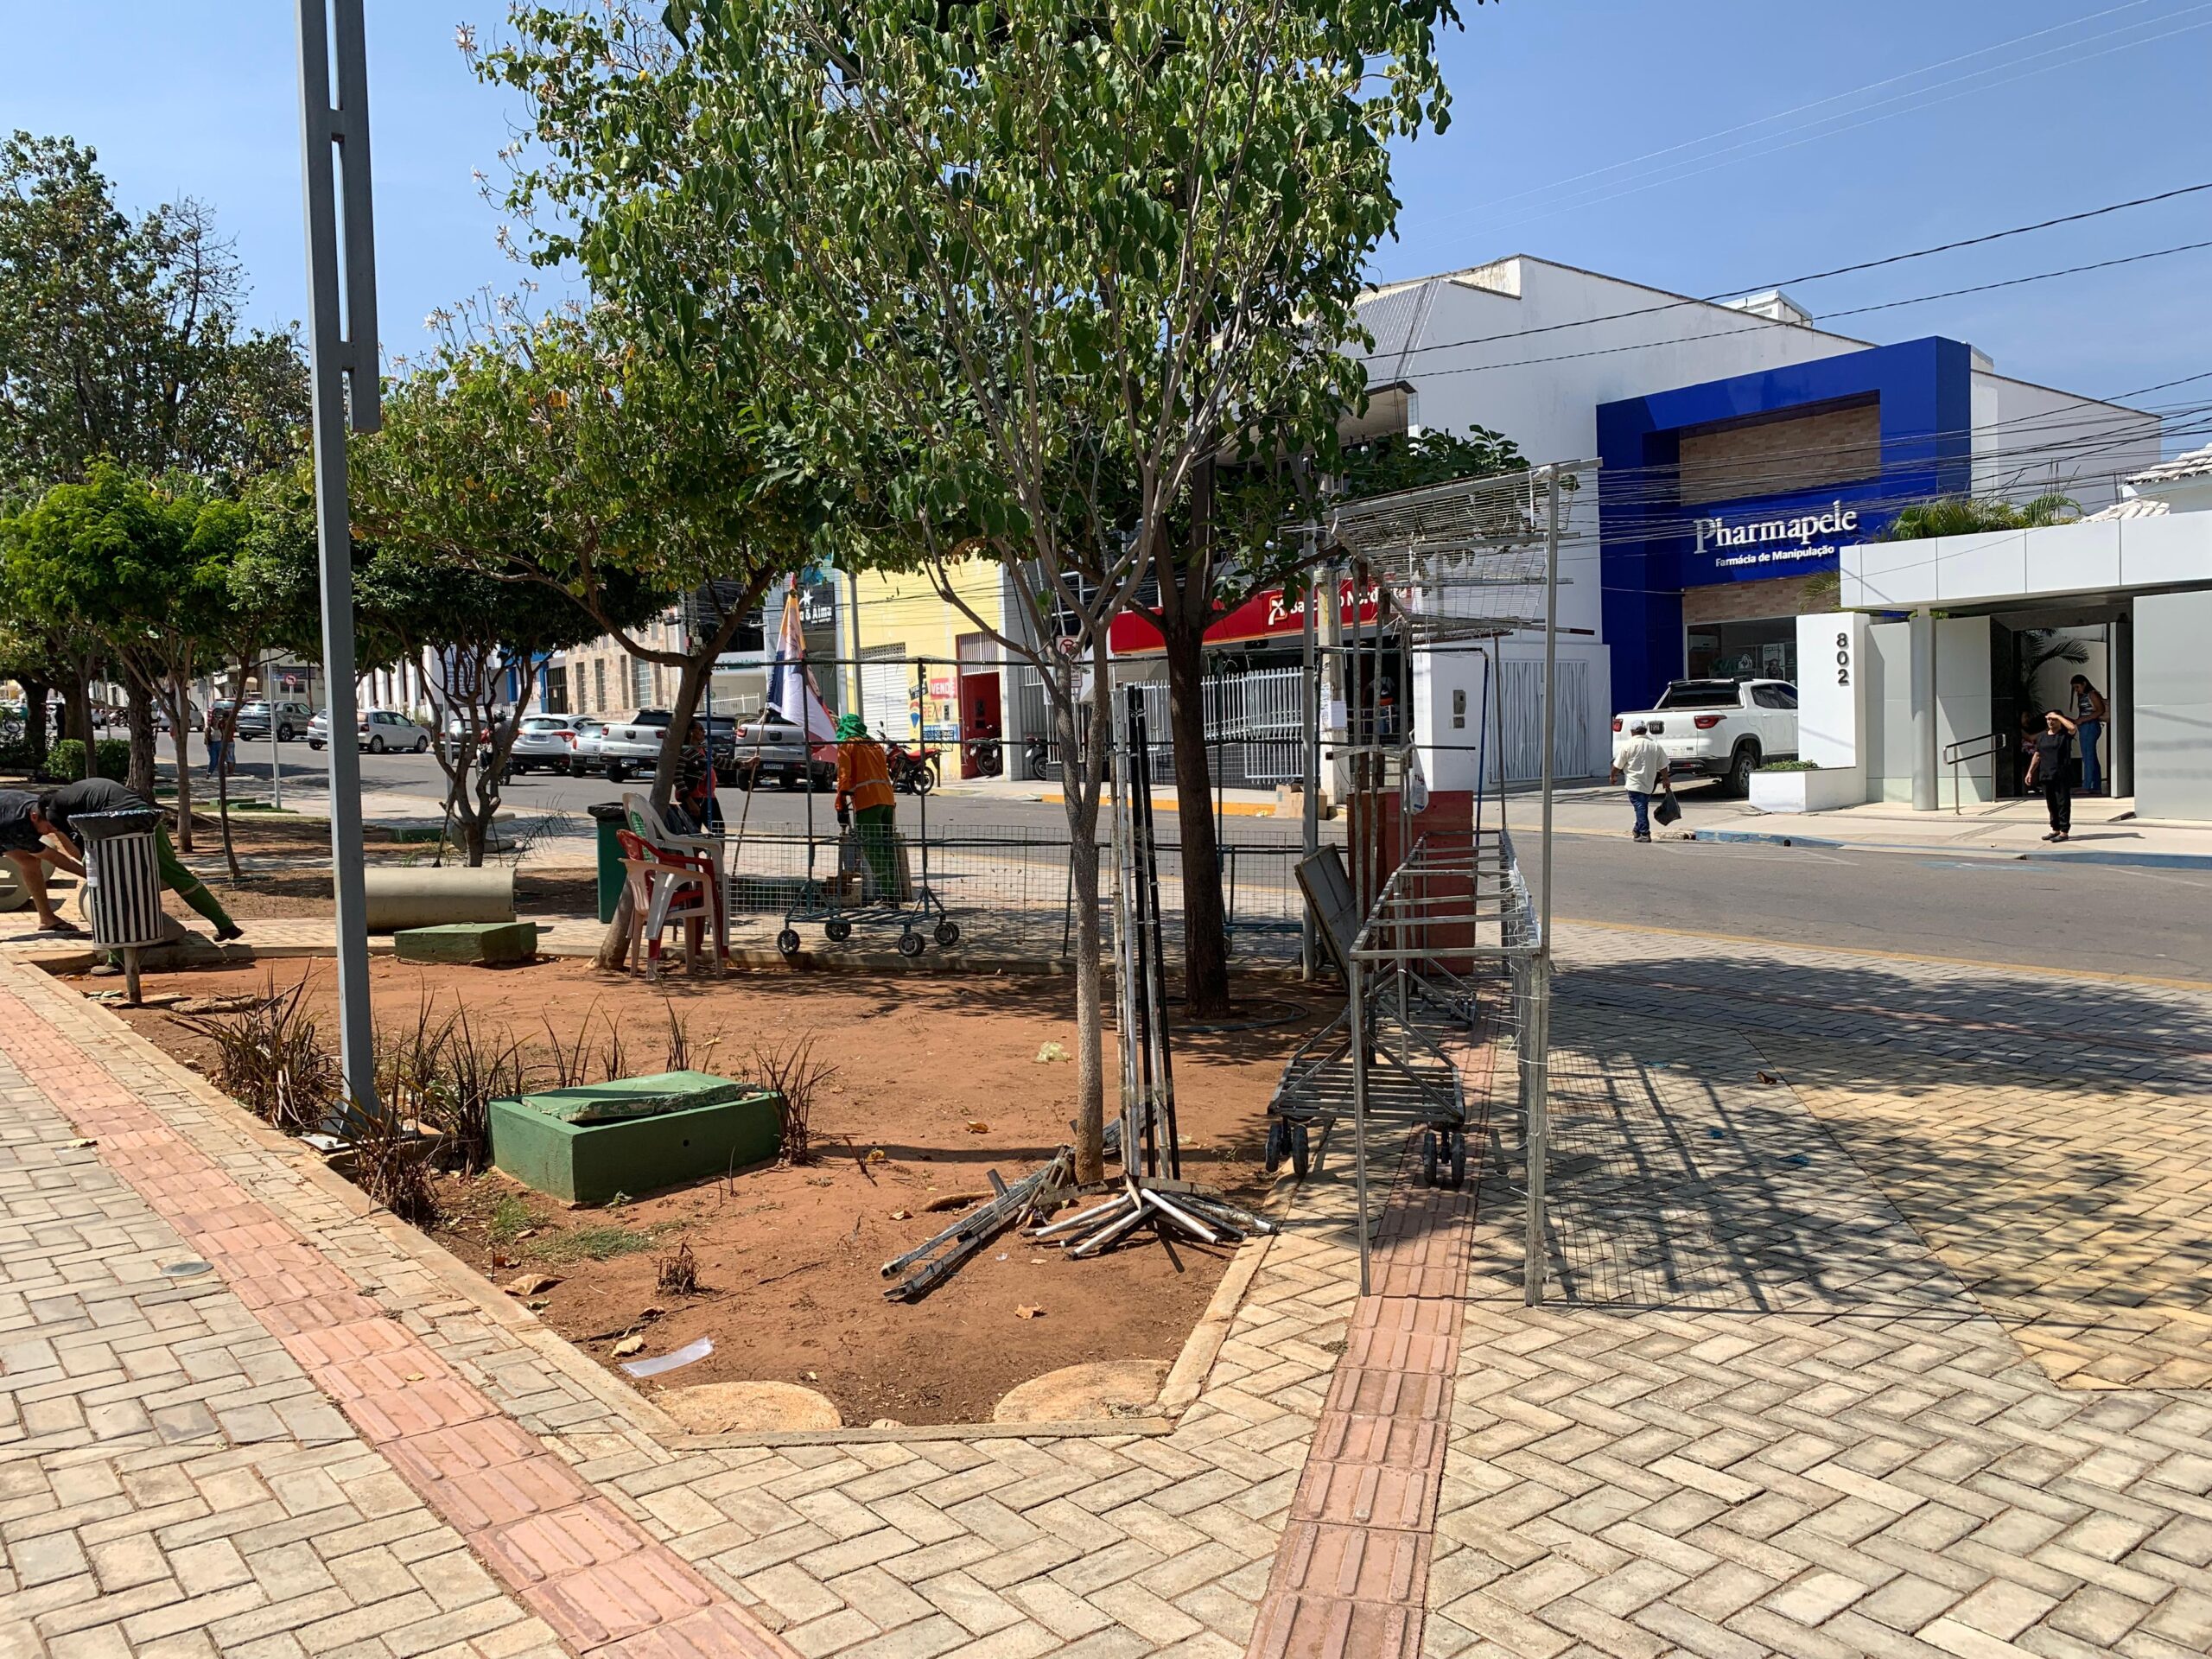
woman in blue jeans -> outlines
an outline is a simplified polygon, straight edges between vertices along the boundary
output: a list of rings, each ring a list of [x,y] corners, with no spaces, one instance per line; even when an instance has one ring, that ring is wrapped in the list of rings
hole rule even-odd
[[[2108,720],[2107,699],[2082,675],[2072,676],[2070,688],[2082,762],[2082,791],[2086,794],[2099,793],[2103,786],[2097,744]]]

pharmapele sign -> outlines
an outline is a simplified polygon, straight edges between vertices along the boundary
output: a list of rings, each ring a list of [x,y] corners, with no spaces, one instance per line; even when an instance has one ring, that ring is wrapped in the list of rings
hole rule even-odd
[[[1823,511],[1734,522],[1718,517],[1695,519],[1695,555],[1710,559],[1713,569],[1745,575],[1748,567],[1795,567],[1816,560],[1834,561],[1840,545],[1867,540],[1858,508],[1847,508],[1839,499]]]

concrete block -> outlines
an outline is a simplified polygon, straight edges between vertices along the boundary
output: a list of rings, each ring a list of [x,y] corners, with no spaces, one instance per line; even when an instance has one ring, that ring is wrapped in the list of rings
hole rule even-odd
[[[602,1083],[550,1090],[521,1097],[518,1104],[564,1123],[594,1123],[648,1116],[722,1103],[754,1092],[754,1085],[692,1070],[609,1080]]]
[[[537,1191],[578,1205],[602,1205],[620,1193],[634,1196],[715,1175],[774,1157],[780,1145],[780,1101],[772,1092],[722,1079],[709,1079],[735,1091],[728,1096],[646,1116],[569,1122],[520,1098],[494,1101],[489,1112],[493,1161],[499,1168]],[[665,1082],[664,1078],[625,1080],[642,1084]]]
[[[538,931],[534,923],[508,921],[494,923],[461,923],[405,929],[394,934],[394,953],[401,961],[493,965],[528,962],[536,955]]]

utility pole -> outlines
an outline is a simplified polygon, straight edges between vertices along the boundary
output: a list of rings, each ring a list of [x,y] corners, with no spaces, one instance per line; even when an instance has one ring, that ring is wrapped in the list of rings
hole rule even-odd
[[[311,305],[309,333],[319,562],[329,730],[329,789],[342,1066],[349,1116],[377,1111],[365,915],[357,720],[346,438],[348,431],[373,432],[379,426],[379,380],[363,0],[298,0],[303,166]]]

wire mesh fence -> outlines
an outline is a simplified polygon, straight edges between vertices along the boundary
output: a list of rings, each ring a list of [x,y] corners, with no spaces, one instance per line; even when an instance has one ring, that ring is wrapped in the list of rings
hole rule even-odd
[[[829,824],[814,836],[779,830],[725,836],[723,860],[733,934],[744,943],[766,942],[788,925],[798,931],[807,948],[883,949],[926,910],[932,931],[938,912],[957,925],[961,950],[1058,958],[1072,951],[1077,917],[1070,840],[1034,825],[964,825],[926,838],[902,830],[893,842],[898,887],[887,903],[856,839]],[[1294,877],[1296,844],[1227,842],[1218,856],[1232,960],[1295,963],[1300,956],[1301,904]],[[1169,941],[1179,945],[1184,930],[1185,860],[1179,846],[1160,847],[1161,914]],[[1112,858],[1110,847],[1099,843],[1102,934],[1111,939]],[[850,943],[830,940],[824,930],[832,919],[852,924]]]

